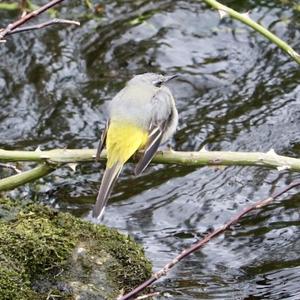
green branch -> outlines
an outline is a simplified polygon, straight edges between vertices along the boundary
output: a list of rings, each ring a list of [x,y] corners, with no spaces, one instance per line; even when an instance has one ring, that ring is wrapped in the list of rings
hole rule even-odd
[[[5,162],[29,161],[34,162],[41,162],[46,161],[54,164],[61,163],[70,163],[83,162],[94,161],[95,159],[96,150],[92,149],[56,149],[45,151],[35,150],[37,151],[28,151],[8,150],[0,149],[0,161]],[[100,158],[106,158],[105,152],[104,150]]]
[[[197,152],[178,152],[172,151],[162,152],[158,152],[153,161],[157,163],[172,163],[193,166],[230,166],[252,166],[274,168],[281,170],[300,171],[300,159],[283,156],[276,154],[273,149],[266,153],[256,152],[235,152],[211,151],[204,150]]]
[[[39,165],[33,169],[5,178],[0,180],[0,191],[11,190],[27,183],[38,179],[47,175],[56,169],[55,168],[55,167],[45,163]]]
[[[300,159],[287,157],[276,154],[273,149],[266,153],[254,152],[236,152],[208,151],[203,148],[202,150],[197,152],[163,151],[158,151],[152,161],[153,163],[172,164],[176,164],[190,166],[252,166],[274,168],[280,171],[285,170],[300,172]],[[0,191],[10,190],[34,180],[38,179],[49,174],[57,168],[68,163],[73,168],[75,163],[95,162],[96,149],[57,149],[45,151],[26,151],[6,150],[0,149],[0,161],[5,162],[17,162],[24,161],[41,163],[37,167],[31,170],[14,175],[0,180]],[[106,159],[106,152],[102,151],[100,159]],[[139,155],[136,155],[131,161],[137,161]]]
[[[294,60],[299,64],[300,64],[300,55],[290,46],[284,41],[282,40],[274,34],[264,27],[251,19],[247,14],[243,14],[236,11],[214,0],[202,0],[205,2],[210,5],[224,14],[229,16],[242,22],[261,34],[271,41],[271,42],[275,44],[284,51]]]
[[[300,171],[300,159],[283,156],[276,154],[273,149],[265,153],[257,152],[237,152],[215,151],[209,151],[202,149],[201,151],[195,152],[185,152],[169,150],[167,151],[158,151],[152,161],[153,163],[174,164],[178,164],[190,166],[218,165],[231,166],[237,165],[242,166],[253,166],[275,168],[280,170],[287,169],[293,171]],[[51,164],[63,164],[85,162],[91,162],[95,160],[96,150],[94,149],[56,149],[44,151],[26,151],[6,150],[0,149],[0,161],[5,162],[30,161],[33,162],[47,162]],[[106,159],[106,151],[101,152],[101,159]],[[131,161],[135,161],[138,159],[137,154]]]

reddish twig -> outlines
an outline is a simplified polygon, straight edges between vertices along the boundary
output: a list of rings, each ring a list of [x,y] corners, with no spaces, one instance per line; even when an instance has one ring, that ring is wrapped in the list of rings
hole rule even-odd
[[[0,42],[5,42],[4,37],[10,34],[16,33],[16,29],[32,19],[37,16],[56,5],[64,1],[65,0],[53,0],[48,3],[33,11],[32,12],[22,16],[20,19],[10,24],[5,28],[0,31]],[[25,30],[21,30],[17,29],[20,31],[18,32],[23,31]],[[55,24],[55,21],[54,23],[51,24]],[[33,28],[36,29],[38,28]]]
[[[251,205],[247,207],[237,214],[230,220],[222,226],[216,229],[212,232],[208,234],[202,239],[197,242],[190,247],[184,250],[176,257],[169,263],[163,267],[160,271],[156,272],[153,276],[133,290],[127,294],[118,298],[118,300],[126,300],[130,299],[135,296],[147,287],[169,272],[171,268],[184,258],[197,250],[202,247],[212,239],[222,233],[240,220],[243,216],[252,211],[260,208],[270,203],[283,194],[292,189],[300,185],[300,179],[299,181],[295,181],[283,189],[275,193],[271,196],[269,198],[258,201]]]

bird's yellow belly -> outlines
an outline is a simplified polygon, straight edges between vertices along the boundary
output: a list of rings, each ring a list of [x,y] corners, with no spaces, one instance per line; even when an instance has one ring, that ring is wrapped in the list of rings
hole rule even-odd
[[[144,147],[148,139],[148,132],[142,129],[131,123],[125,122],[118,122],[112,121],[109,127],[107,134],[106,144],[107,152],[107,167],[112,167],[116,162],[124,163],[139,149]]]

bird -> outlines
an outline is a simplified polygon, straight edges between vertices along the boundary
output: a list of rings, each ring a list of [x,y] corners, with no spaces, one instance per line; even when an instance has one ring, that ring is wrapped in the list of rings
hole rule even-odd
[[[176,130],[178,123],[178,113],[174,98],[166,83],[178,76],[178,75],[165,76],[160,74],[152,73],[146,73],[133,76],[127,83],[124,88],[118,92],[108,105],[108,120],[102,132],[97,151],[96,160],[99,160],[102,151],[106,146],[107,156],[106,168],[103,175],[96,202],[93,209],[92,216],[99,219],[103,216],[104,210],[113,187],[121,171],[123,166],[137,151],[141,151],[141,155],[135,167],[134,174],[138,175],[144,171],[151,161],[160,146],[173,136]]]

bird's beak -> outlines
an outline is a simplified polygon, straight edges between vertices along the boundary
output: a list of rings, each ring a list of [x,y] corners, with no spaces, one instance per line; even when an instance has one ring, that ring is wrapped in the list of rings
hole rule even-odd
[[[173,79],[178,77],[180,75],[176,74],[175,75],[167,76],[164,77],[164,83],[168,82]]]

